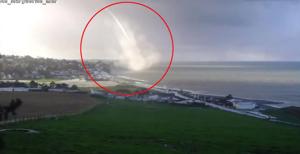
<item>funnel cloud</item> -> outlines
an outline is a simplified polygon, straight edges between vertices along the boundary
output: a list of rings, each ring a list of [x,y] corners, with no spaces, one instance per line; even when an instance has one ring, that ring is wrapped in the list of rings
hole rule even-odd
[[[119,18],[110,11],[109,13],[112,17],[114,22],[113,26],[117,41],[121,48],[120,55],[117,60],[118,60],[117,65],[121,66],[133,71],[139,71],[150,67],[154,64],[159,62],[160,58],[159,54],[155,50],[152,44],[148,42],[144,39],[145,40],[139,40],[136,38],[137,34],[135,34],[133,30],[127,26],[125,26]]]

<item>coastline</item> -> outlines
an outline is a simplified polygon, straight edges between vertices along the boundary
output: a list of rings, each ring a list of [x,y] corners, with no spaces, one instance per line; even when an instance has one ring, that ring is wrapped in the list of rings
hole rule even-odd
[[[290,103],[287,101],[286,101],[267,99],[248,98],[242,97],[234,96],[234,98],[239,99],[245,101],[251,101],[259,104],[260,105],[265,105],[271,107],[280,109],[281,108],[292,107],[290,106],[300,107],[300,106],[297,106],[292,103]],[[218,94],[206,92],[199,90],[182,89],[178,88],[169,88],[166,86],[158,86],[157,84],[157,86],[153,88],[153,90],[157,90],[161,89],[165,91],[171,90],[174,91],[182,91],[205,96],[220,97],[224,97],[229,94]],[[146,88],[152,85],[149,84],[145,82],[147,81],[134,78],[126,77],[127,78],[122,78],[131,81],[133,85],[145,88]]]
[[[111,87],[119,85],[123,83],[129,84],[140,87],[147,88],[151,85],[146,82],[148,81],[139,79],[126,76],[118,76],[114,78],[112,79],[114,80],[104,81],[96,81],[98,82],[102,85],[106,87]],[[300,107],[300,105],[295,105],[295,103],[290,103],[290,102],[286,100],[282,101],[283,100],[267,99],[261,99],[245,97],[234,96],[234,98],[246,101],[251,101],[271,107],[280,109],[281,108],[292,107],[290,106]],[[165,86],[161,86],[157,85],[157,86],[152,89],[155,90],[161,90],[159,89],[166,91],[170,90],[175,91],[183,91],[189,93],[201,95],[206,96],[219,97],[223,97],[229,94],[219,94],[208,92],[201,90],[182,89],[180,88],[172,88]],[[70,85],[76,85],[80,87],[87,88],[96,88],[97,86],[92,81],[84,79],[72,79],[68,80],[58,80],[54,82],[61,83],[66,83]],[[25,82],[31,82],[28,80],[20,80],[18,81]],[[49,82],[53,80],[46,81],[45,79],[44,83],[51,83]],[[3,81],[15,81],[13,80],[0,80]]]

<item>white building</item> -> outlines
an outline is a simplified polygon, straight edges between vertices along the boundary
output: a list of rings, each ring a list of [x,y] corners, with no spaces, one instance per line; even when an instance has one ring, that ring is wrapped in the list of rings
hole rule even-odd
[[[106,93],[103,91],[92,89],[90,91],[91,96],[92,95],[105,96],[106,96]]]
[[[67,90],[63,89],[58,89],[52,88],[47,90],[50,92],[65,92]]]
[[[150,95],[148,96],[144,96],[143,100],[146,101],[157,101],[159,99],[159,95]]]
[[[234,108],[241,110],[250,110],[255,108],[256,107],[256,103],[248,101],[245,101],[236,99],[232,99],[228,101],[232,103]]]

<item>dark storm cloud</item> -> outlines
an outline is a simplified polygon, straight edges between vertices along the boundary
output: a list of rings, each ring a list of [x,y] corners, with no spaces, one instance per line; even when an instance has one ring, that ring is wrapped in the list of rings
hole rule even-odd
[[[228,0],[224,1],[218,0],[183,1],[179,0],[149,1],[139,1],[147,4],[155,9],[165,17],[172,29],[174,35],[176,46],[176,55],[182,60],[300,60],[299,44],[300,38],[300,24],[299,20],[300,16],[300,4],[296,1],[274,1],[252,0]],[[98,2],[94,1],[89,1],[84,3],[73,3],[69,9],[76,8],[76,12],[88,15],[111,1]],[[133,14],[130,19],[143,19],[143,21],[131,20],[141,27],[149,27],[152,21],[139,16],[139,14]],[[147,35],[161,35],[153,31],[146,31]],[[160,41],[162,46],[169,47],[168,42]]]
[[[299,45],[300,37],[300,1],[270,0],[191,0],[186,1],[178,0],[164,0],[158,1],[142,0],[141,2],[146,4],[158,11],[168,22],[173,32],[176,48],[175,60],[281,60],[300,60],[300,49]],[[91,15],[97,10],[114,1],[90,0],[83,1],[79,0],[70,1],[64,0],[60,0],[58,3],[50,7],[44,7],[49,10],[45,15],[44,20],[36,29],[36,33],[37,43],[41,44],[51,51],[52,57],[78,58],[78,51],[80,37],[83,27]],[[156,45],[161,47],[165,50],[169,49],[169,40],[163,39],[165,34],[161,31],[156,31],[162,29],[152,15],[147,16],[141,13],[134,13],[136,9],[120,10],[117,9],[113,12],[122,20],[130,23],[130,26],[138,32],[155,39],[151,39]],[[104,50],[97,43],[109,44],[112,41],[99,40],[93,39],[91,47],[98,48],[95,50]],[[99,30],[93,34],[111,35],[107,32]]]
[[[154,5],[162,11],[172,24],[172,26],[176,40],[178,54],[185,53],[186,59],[190,59],[195,60],[199,59],[204,60],[299,60],[300,53],[298,44],[299,40],[300,24],[299,20],[300,14],[299,10],[300,6],[297,1],[252,1],[189,1],[190,3],[186,1],[164,1]]]

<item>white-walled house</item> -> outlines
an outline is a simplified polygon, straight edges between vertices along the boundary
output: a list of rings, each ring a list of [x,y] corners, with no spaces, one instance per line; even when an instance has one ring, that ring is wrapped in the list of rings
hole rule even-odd
[[[236,99],[232,99],[228,101],[232,103],[234,108],[241,110],[249,110],[253,109],[257,106],[256,103],[249,101],[245,101]]]
[[[47,90],[50,92],[65,92],[67,90],[63,89],[61,89],[51,88]]]
[[[91,89],[90,92],[91,95],[106,96],[108,94],[106,92],[94,89]]]

